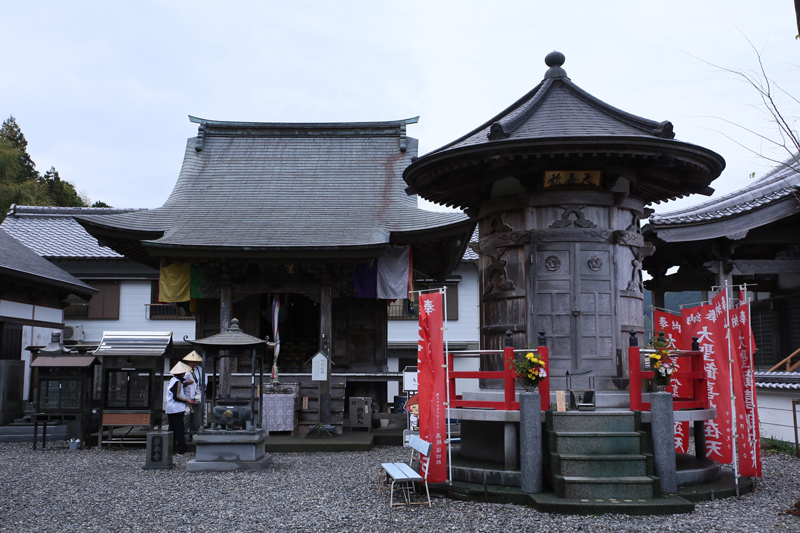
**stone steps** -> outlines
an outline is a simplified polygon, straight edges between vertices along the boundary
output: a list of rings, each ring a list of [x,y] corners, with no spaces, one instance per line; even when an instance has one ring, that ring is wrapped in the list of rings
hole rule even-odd
[[[653,499],[659,494],[658,478],[654,476],[616,476],[602,477],[566,476],[553,474],[554,492],[562,498],[573,499]]]
[[[637,477],[644,476],[653,471],[652,464],[652,457],[648,454],[587,455],[551,454],[551,463],[553,471],[558,471],[562,476],[596,477],[606,478],[613,477]]]
[[[648,452],[645,434],[639,430],[640,416],[633,412],[571,412],[548,412],[546,422],[551,453],[551,473],[554,493],[560,498],[598,500],[648,500],[660,496],[660,486],[658,478],[653,475],[653,458]]]
[[[633,431],[616,433],[598,432],[582,432],[554,431],[549,433],[549,442],[551,451],[555,453],[570,454],[616,454],[637,453],[646,446],[646,433]]]

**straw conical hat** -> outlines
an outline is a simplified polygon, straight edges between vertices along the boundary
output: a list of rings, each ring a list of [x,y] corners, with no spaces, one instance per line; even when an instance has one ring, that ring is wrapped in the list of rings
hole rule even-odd
[[[190,353],[181,360],[183,361],[187,361],[202,362],[202,357],[195,351],[193,351]]]
[[[191,371],[191,367],[185,363],[181,361],[177,362],[170,371],[171,374],[176,375],[182,375],[186,373]]]

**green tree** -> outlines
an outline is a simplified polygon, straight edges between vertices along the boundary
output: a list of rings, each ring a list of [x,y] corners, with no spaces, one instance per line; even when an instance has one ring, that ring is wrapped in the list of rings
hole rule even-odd
[[[54,167],[41,176],[36,170],[36,166],[27,151],[27,140],[12,115],[0,127],[0,223],[5,217],[11,204],[43,206],[84,207],[89,205],[88,198],[78,193],[72,183],[62,180]]]
[[[105,203],[106,202],[98,201],[93,202],[90,207],[97,208],[111,208],[112,206]]]
[[[39,183],[48,199],[49,205],[64,207],[86,207],[88,204],[78,193],[73,185],[66,181],[61,180],[58,171],[53,166],[39,179]]]
[[[0,127],[0,140],[8,146],[17,150],[17,155],[18,163],[16,166],[16,174],[13,180],[19,183],[29,180],[37,180],[39,175],[35,168],[35,164],[27,152],[27,147],[28,143],[25,137],[13,116],[9,116]]]

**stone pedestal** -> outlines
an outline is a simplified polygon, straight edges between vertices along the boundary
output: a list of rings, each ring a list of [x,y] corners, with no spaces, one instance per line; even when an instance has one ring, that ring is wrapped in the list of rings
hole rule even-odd
[[[146,456],[146,463],[143,469],[169,469],[173,467],[173,433],[170,431],[155,431],[147,433]]]
[[[665,493],[672,493],[677,492],[677,474],[674,435],[674,425],[673,398],[671,394],[666,392],[651,393],[651,424],[655,473],[659,477],[661,491]]]
[[[268,434],[263,428],[253,431],[232,430],[228,431],[207,431],[200,433],[193,438],[196,445],[196,458],[186,463],[186,470],[190,472],[217,471],[255,470],[264,468],[272,463],[272,457],[265,454],[265,442]]]
[[[519,395],[520,405],[520,439],[521,487],[523,492],[532,493],[540,493],[543,487],[542,448],[541,398],[538,392],[526,392]]]

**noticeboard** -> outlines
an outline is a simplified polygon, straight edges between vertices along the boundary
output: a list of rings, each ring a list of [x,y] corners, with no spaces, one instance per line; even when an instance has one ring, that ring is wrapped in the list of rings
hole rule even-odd
[[[412,366],[403,368],[403,391],[418,391],[418,370],[416,366]]]
[[[312,359],[312,381],[327,381],[328,373],[328,359],[322,352],[318,352]]]

